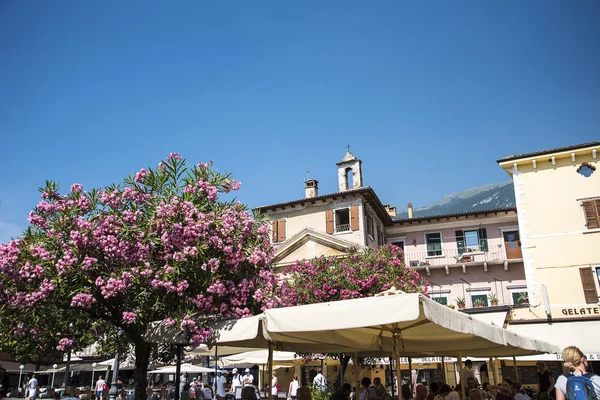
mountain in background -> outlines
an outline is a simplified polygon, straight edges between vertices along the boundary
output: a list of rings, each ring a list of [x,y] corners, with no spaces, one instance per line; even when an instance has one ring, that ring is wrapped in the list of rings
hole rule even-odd
[[[419,217],[465,213],[495,209],[516,208],[514,189],[512,181],[502,183],[491,184],[465,190],[447,195],[440,200],[428,206],[413,209],[413,217]],[[407,218],[407,212],[405,211],[398,214],[397,218]]]

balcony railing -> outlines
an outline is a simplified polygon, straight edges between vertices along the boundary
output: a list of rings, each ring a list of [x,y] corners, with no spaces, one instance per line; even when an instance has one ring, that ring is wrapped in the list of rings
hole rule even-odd
[[[463,264],[483,262],[501,262],[508,259],[503,248],[497,249],[491,249],[486,252],[478,251],[461,253],[456,249],[448,249],[426,252],[412,252],[408,249],[405,250],[405,263],[413,268],[429,266],[442,266],[458,264]]]
[[[343,232],[350,231],[350,224],[339,224],[341,225],[336,225],[336,232]]]

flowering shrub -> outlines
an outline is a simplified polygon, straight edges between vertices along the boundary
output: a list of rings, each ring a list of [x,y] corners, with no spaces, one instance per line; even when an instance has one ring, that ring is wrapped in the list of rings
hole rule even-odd
[[[219,202],[219,194],[237,190],[241,185],[229,176],[215,172],[209,162],[190,167],[181,156],[173,153],[155,169],[143,169],[125,179],[122,184],[88,192],[79,184],[71,185],[69,194],[61,194],[57,184],[49,182],[41,189],[42,199],[29,215],[30,228],[23,237],[0,246],[0,305],[7,313],[0,317],[0,347],[15,335],[26,333],[26,338],[40,342],[29,323],[38,320],[24,316],[44,312],[47,319],[57,318],[66,323],[50,332],[55,341],[45,341],[60,351],[70,350],[87,332],[101,333],[117,327],[125,340],[135,348],[138,384],[145,389],[147,367],[152,345],[143,342],[142,338],[148,323],[162,319],[168,326],[177,326],[188,335],[191,345],[210,340],[209,322],[217,318],[236,318],[249,316],[273,304],[273,291],[278,283],[269,266],[273,251],[268,236],[268,226],[255,219],[240,202]],[[75,324],[79,329],[62,329]]]
[[[281,283],[278,289],[279,302],[283,306],[290,306],[373,296],[392,287],[405,292],[413,293],[417,292],[426,294],[427,287],[417,271],[405,265],[402,249],[388,243],[375,250],[367,249],[364,253],[353,249],[347,257],[321,257],[310,260],[298,261],[286,268],[282,273],[287,279]]]
[[[417,271],[405,265],[403,251],[394,245],[389,244],[380,247],[375,250],[367,249],[362,253],[354,249],[347,256],[341,257],[321,257],[310,260],[298,261],[284,269],[283,274],[286,279],[282,281],[277,290],[277,296],[281,306],[291,306],[374,296],[376,294],[394,287],[408,293],[422,293],[427,294],[427,286]],[[341,386],[340,378],[348,364],[351,355],[341,354],[328,354],[329,357],[339,358],[342,371],[337,377],[336,388]],[[301,354],[305,361],[321,357],[321,354]],[[368,361],[364,359],[354,361],[359,363]],[[322,397],[322,393],[313,391],[313,395],[317,394]]]

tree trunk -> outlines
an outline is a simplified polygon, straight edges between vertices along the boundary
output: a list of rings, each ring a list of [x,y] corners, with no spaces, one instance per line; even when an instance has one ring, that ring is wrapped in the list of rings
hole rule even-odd
[[[150,355],[151,344],[145,342],[140,338],[134,342],[135,348],[135,377],[136,381],[135,400],[143,400],[147,399],[146,391],[147,387],[147,374]]]
[[[340,354],[339,360],[340,362],[340,370],[338,374],[337,374],[335,387],[340,389],[344,382],[343,378],[345,374],[350,358],[350,355]]]

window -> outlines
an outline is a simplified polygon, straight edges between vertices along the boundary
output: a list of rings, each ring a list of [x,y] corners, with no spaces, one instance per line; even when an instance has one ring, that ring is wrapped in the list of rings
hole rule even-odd
[[[272,224],[272,242],[275,243],[284,242],[286,239],[286,220],[284,219],[280,219],[278,220],[272,221],[271,226]]]
[[[576,172],[585,177],[588,178],[593,174],[596,169],[594,166],[586,162],[584,162],[577,168]]]
[[[367,232],[371,239],[374,239],[374,225],[373,218],[372,216],[368,214],[367,217]]]
[[[377,240],[378,246],[382,246],[384,243],[384,237],[383,232],[378,226],[377,233]]]
[[[471,294],[472,306],[475,307],[488,307],[488,297],[487,293],[482,293],[484,294],[477,293],[479,294]]]
[[[329,234],[359,230],[359,206],[353,206],[351,207],[342,208],[335,210],[326,210],[326,232]]]
[[[471,230],[459,231],[455,231],[458,251],[460,255],[467,252],[488,252],[487,233],[485,228]]]
[[[591,200],[587,200],[582,202],[582,206],[584,211],[584,215],[587,229],[596,229],[600,228],[600,199],[595,199]]]
[[[511,295],[512,299],[514,305],[521,304],[527,304],[529,300],[528,299],[528,295],[526,291],[511,291]]]
[[[441,233],[429,233],[425,234],[425,239],[427,250],[427,257],[439,256],[443,255],[442,254],[442,246]]]
[[[335,232],[341,232],[350,231],[350,211],[347,207],[346,209],[340,209],[335,211]]]
[[[438,303],[444,305],[448,305],[448,300],[447,296],[434,295],[433,297],[432,295],[432,300],[433,300]]]

